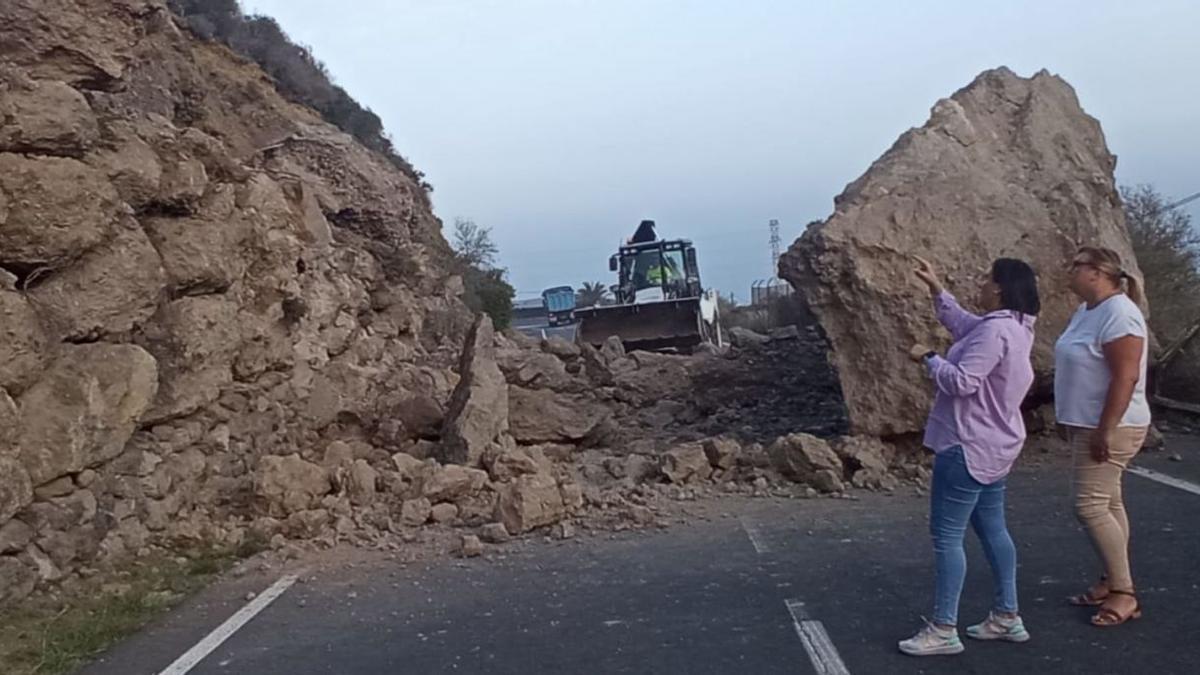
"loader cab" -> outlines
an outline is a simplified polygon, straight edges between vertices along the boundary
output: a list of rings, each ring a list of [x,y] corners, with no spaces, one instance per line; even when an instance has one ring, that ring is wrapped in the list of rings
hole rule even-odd
[[[659,240],[651,242],[625,245],[609,261],[610,271],[618,272],[618,283],[612,290],[619,303],[627,304],[637,302],[697,297],[702,293],[695,248],[689,240]]]

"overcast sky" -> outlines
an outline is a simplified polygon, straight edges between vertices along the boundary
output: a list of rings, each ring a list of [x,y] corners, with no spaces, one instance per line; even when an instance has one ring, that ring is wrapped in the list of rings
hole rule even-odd
[[[833,198],[908,128],[925,123],[932,103],[970,82],[981,70],[1005,64],[1025,77],[1045,67],[1073,84],[1085,109],[1100,120],[1118,162],[1119,183],[1151,183],[1173,198],[1200,192],[1200,2],[1188,1],[802,2],[791,0],[356,0],[242,0],[246,11],[274,16],[296,41],[310,45],[343,87],[381,116],[396,145],[433,182],[435,211],[448,225],[461,216],[491,227],[520,299],[550,286],[608,279],[607,258],[643,217],[658,220],[660,237],[691,237],[698,245],[704,282],[745,302],[753,279],[771,276],[767,221],[781,220],[785,249],[809,221],[830,215]],[[1200,221],[1200,202],[1188,211]]]

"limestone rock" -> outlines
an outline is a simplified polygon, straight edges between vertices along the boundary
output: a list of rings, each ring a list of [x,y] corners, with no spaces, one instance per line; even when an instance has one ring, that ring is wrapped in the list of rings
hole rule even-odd
[[[741,446],[736,440],[725,437],[706,439],[703,445],[705,453],[710,464],[715,469],[729,470],[734,467],[741,452]]]
[[[358,459],[352,463],[349,473],[347,490],[353,505],[360,506],[368,506],[375,502],[376,496],[376,486],[378,478],[378,473],[366,460]]]
[[[233,380],[232,363],[239,345],[239,328],[236,304],[223,296],[182,297],[161,307],[146,327],[144,345],[159,361],[162,383],[152,409],[147,413],[147,420],[157,422],[190,413],[218,398],[221,387]]]
[[[533,390],[512,386],[509,390],[509,430],[514,439],[524,444],[574,442],[584,439],[610,415],[608,411],[578,396],[560,395],[548,390]]]
[[[73,473],[115,458],[120,454],[156,395],[158,372],[155,358],[137,346],[96,343],[65,348],[43,377],[18,399],[22,422],[19,436],[20,460],[36,486],[69,473]]]
[[[699,443],[687,443],[675,447],[667,451],[662,458],[661,471],[672,483],[681,484],[701,481],[709,477],[712,471],[704,446]]]
[[[6,152],[64,156],[80,156],[95,143],[99,135],[97,121],[85,97],[77,90],[63,82],[27,80],[16,75],[16,71],[11,71],[8,78],[0,72],[0,152]]]
[[[441,503],[432,507],[430,514],[430,518],[433,522],[443,524],[452,522],[458,517],[459,509],[455,504],[447,503]]]
[[[477,557],[483,554],[483,546],[478,536],[474,535],[463,535],[460,544],[460,555],[463,557]]]
[[[46,337],[37,315],[23,294],[0,288],[0,388],[16,396],[31,384],[44,366],[44,351],[46,347]],[[0,421],[3,421],[3,411],[0,409]],[[0,438],[5,433],[0,428]]]
[[[969,307],[979,280],[998,256],[1026,259],[1041,276],[1042,310],[1038,322],[1033,364],[1044,382],[1052,366],[1054,341],[1079,303],[1058,279],[1080,243],[1117,249],[1130,272],[1138,273],[1113,176],[1115,158],[1108,150],[1099,123],[1083,111],[1072,88],[1060,78],[1044,71],[1025,79],[1003,68],[982,73],[968,86],[936,104],[926,125],[907,132],[835,201],[835,211],[825,222],[810,227],[780,260],[779,274],[803,293],[829,339],[854,433],[884,437],[921,430],[933,391],[906,353],[915,341],[944,349],[949,337],[938,327],[926,290],[912,275],[912,255],[934,260],[949,290]]]
[[[882,441],[873,437],[852,436],[839,438],[831,445],[842,462],[846,472],[855,488],[891,488],[897,485],[896,479],[889,474],[889,456],[893,451]]]
[[[505,380],[495,360],[494,332],[490,318],[480,314],[469,332],[460,360],[460,380],[453,393],[442,431],[442,442],[439,454],[440,461],[473,466],[477,464],[484,451],[507,430],[509,422],[509,394]]]
[[[107,240],[112,232],[120,212],[120,200],[114,188],[100,173],[74,159],[51,157],[31,157],[0,153],[0,266],[9,267],[18,265],[32,273],[38,269],[59,267]]]
[[[432,505],[428,499],[423,497],[404,501],[401,505],[401,520],[405,525],[412,526],[420,526],[429,520],[432,512]]]
[[[18,519],[12,519],[0,526],[0,555],[19,552],[23,550],[32,540],[35,534],[33,529],[26,523]]]
[[[29,292],[31,302],[41,314],[52,335],[61,340],[80,340],[125,333],[142,324],[155,313],[165,285],[166,279],[159,256],[141,228],[130,219],[120,226],[112,240],[98,247],[59,273],[52,275]]]
[[[511,538],[511,536],[503,523],[489,523],[480,528],[478,535],[483,542],[494,544],[499,544],[508,542]]]
[[[241,279],[247,267],[242,255],[246,249],[247,229],[246,224],[236,219],[213,221],[200,218],[154,218],[143,221],[146,233],[161,257],[173,295],[196,295],[224,292],[233,284]]]
[[[512,534],[520,534],[536,528],[552,524],[562,519],[567,514],[567,508],[558,484],[554,477],[545,473],[520,476],[508,483],[502,484],[499,489],[499,499],[496,509],[496,520],[504,525],[506,531]]]
[[[321,499],[332,491],[333,487],[328,470],[305,460],[296,454],[282,456],[268,456],[261,458],[254,477],[255,494],[266,501],[269,514],[277,517],[291,513],[315,508],[320,505]]]
[[[5,523],[17,513],[33,501],[33,488],[29,473],[16,459],[0,456],[0,524]]]
[[[30,595],[38,580],[38,572],[14,556],[0,556],[0,608],[12,607]]]
[[[798,433],[781,437],[768,447],[767,452],[773,467],[783,475],[797,482],[812,482],[819,471],[829,471],[840,480],[843,469],[843,463],[827,442],[810,434]]]
[[[434,503],[446,501],[450,502],[465,498],[482,489],[488,483],[488,475],[485,471],[463,467],[458,465],[449,465],[436,468],[424,481],[422,485],[422,495]]]

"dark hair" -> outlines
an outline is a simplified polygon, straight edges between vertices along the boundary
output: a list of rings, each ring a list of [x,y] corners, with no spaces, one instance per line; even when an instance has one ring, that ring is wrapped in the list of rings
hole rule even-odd
[[[1038,291],[1036,275],[1032,267],[1023,261],[1010,258],[999,258],[993,263],[991,277],[993,282],[1000,286],[1001,303],[1003,308],[1024,314],[1035,316],[1039,314],[1041,307]]]

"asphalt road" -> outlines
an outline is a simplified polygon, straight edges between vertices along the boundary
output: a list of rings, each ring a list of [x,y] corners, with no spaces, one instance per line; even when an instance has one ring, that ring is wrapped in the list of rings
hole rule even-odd
[[[535,320],[514,320],[513,328],[533,338],[552,337],[559,337],[570,342],[574,342],[575,338],[576,325],[574,324],[564,326],[550,327],[543,317]]]
[[[812,673],[1154,673],[1158,675],[1200,672],[1200,564],[1200,496],[1137,476],[1126,477],[1126,498],[1134,529],[1134,561],[1145,618],[1113,630],[1090,627],[1086,610],[1065,606],[1064,597],[1085,588],[1096,573],[1090,548],[1071,515],[1064,458],[1032,457],[1010,479],[1010,527],[1019,547],[1021,612],[1034,639],[1023,645],[970,642],[961,656],[916,659],[898,654],[894,643],[912,633],[930,610],[932,556],[927,534],[925,497],[864,494],[861,500],[724,500],[706,505],[714,517],[650,534],[624,534],[511,548],[502,559],[453,561],[403,568],[385,565],[324,573],[291,589],[191,671],[206,674],[249,673]],[[244,603],[248,580],[236,580],[212,587],[158,625],[127,641],[84,672],[96,675],[158,672]],[[1200,442],[1171,438],[1168,452],[1144,456],[1138,464],[1200,483]],[[971,567],[960,614],[964,624],[983,618],[989,607],[990,577],[973,536],[968,545]],[[819,622],[846,670],[815,668],[800,634]]]

